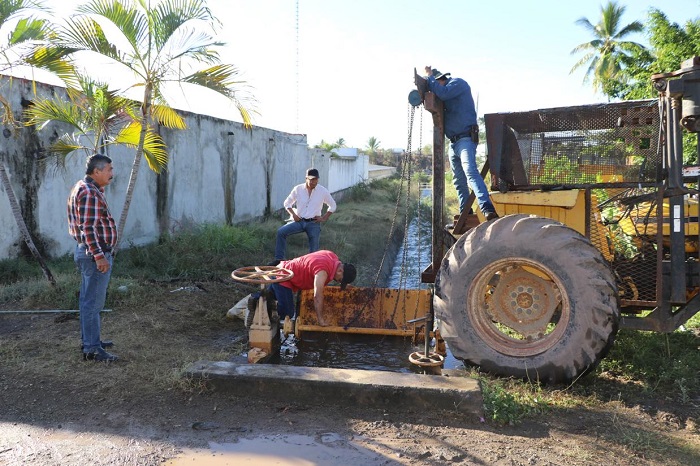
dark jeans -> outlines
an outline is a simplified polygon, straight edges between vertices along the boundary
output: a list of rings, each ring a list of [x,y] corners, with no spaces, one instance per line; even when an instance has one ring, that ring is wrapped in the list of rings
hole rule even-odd
[[[319,250],[320,243],[321,223],[314,221],[300,220],[302,221],[288,223],[278,229],[276,238],[275,259],[278,260],[284,260],[286,256],[286,240],[288,236],[301,233],[306,232],[309,243],[309,253],[314,252]]]
[[[295,317],[295,310],[294,294],[291,289],[278,283],[274,283],[270,285],[275,294],[277,302],[277,312],[282,322],[287,315],[292,319]]]

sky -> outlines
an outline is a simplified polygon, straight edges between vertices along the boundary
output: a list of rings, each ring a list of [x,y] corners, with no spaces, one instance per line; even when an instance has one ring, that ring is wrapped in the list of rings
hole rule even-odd
[[[434,3],[423,0],[208,0],[209,7],[222,24],[216,36],[227,45],[219,49],[222,63],[235,64],[255,101],[254,125],[297,134],[306,134],[309,146],[344,139],[347,147],[366,148],[370,136],[379,140],[380,148],[406,149],[408,142],[410,108],[407,95],[413,88],[414,67],[422,75],[426,64],[469,82],[479,115],[604,102],[608,99],[583,82],[584,68],[570,75],[571,68],[582,55],[570,55],[572,48],[591,39],[589,32],[574,22],[582,16],[597,24],[603,0],[568,2],[557,0],[442,0]],[[626,8],[622,23],[645,21],[652,6],[664,12],[670,21],[683,25],[686,21],[700,17],[700,0],[619,0]],[[222,97],[190,93],[174,102],[177,108],[241,122],[238,111]],[[412,134],[412,148],[432,143],[432,118],[420,106],[415,112]],[[58,16],[67,15],[81,2],[77,0],[47,0]],[[628,38],[647,46],[647,38],[639,33]]]

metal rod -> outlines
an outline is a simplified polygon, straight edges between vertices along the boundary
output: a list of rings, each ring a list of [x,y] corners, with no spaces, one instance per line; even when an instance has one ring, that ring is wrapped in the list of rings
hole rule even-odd
[[[79,313],[79,310],[6,310],[4,311],[0,311],[0,314],[37,314],[46,313],[50,314],[63,313]],[[100,312],[112,312],[112,309],[104,309]]]
[[[316,325],[297,324],[295,328],[299,331],[308,331],[332,333],[362,334],[373,335],[411,336],[413,336],[413,330],[411,329],[402,330],[398,329],[380,329],[372,328],[350,327],[346,328],[341,326],[329,326],[325,327]]]

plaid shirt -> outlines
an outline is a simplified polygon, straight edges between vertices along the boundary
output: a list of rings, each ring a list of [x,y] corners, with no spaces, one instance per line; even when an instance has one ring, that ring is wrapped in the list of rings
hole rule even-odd
[[[67,202],[68,226],[69,233],[78,243],[87,245],[87,252],[97,260],[103,258],[105,253],[116,247],[117,243],[117,227],[108,208],[103,189],[98,187],[90,177],[86,176],[83,180],[78,181],[72,190]]]

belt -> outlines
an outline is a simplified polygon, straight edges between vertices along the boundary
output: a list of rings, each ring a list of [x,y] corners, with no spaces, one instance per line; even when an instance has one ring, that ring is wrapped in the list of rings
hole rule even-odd
[[[310,222],[314,222],[317,220],[314,218],[301,218],[302,221]]]
[[[471,136],[471,132],[463,132],[465,133],[460,133],[449,138],[450,142],[453,143],[465,137],[469,137]]]
[[[101,249],[103,253],[108,253],[112,252],[112,247],[110,246],[101,246]],[[82,243],[79,243],[78,246],[83,248],[88,249],[86,244]]]

